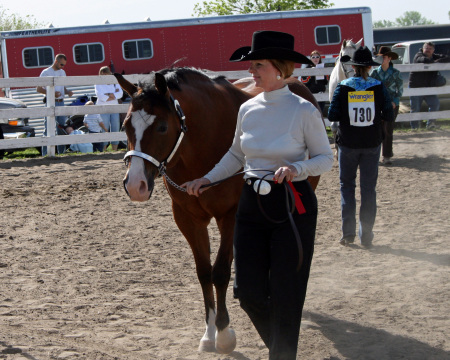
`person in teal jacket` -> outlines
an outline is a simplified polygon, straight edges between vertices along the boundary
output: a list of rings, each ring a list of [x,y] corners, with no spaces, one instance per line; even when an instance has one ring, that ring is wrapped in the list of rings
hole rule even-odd
[[[385,86],[390,96],[394,112],[394,121],[392,122],[382,121],[384,137],[382,144],[382,163],[388,165],[392,164],[391,158],[393,157],[393,132],[395,120],[398,114],[399,108],[399,102],[403,92],[403,82],[400,71],[393,67],[392,60],[398,59],[398,54],[392,52],[390,48],[386,46],[381,46],[377,55],[378,56],[382,56],[383,60],[382,64],[378,67],[372,70],[370,77],[381,81]]]

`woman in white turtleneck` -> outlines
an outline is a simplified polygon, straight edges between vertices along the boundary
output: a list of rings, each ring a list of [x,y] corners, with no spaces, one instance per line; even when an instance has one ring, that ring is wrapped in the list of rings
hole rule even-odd
[[[283,80],[292,75],[296,63],[311,63],[306,57],[293,50],[294,38],[289,34],[271,31],[254,32],[252,46],[238,49],[231,57],[231,61],[250,61],[250,70],[256,85],[265,91],[242,104],[238,116],[235,137],[229,150],[212,170],[202,178],[183,184],[189,195],[199,196],[208,189],[200,186],[220,180],[237,172],[243,167],[245,171],[245,182],[237,211],[234,241],[235,275],[234,293],[268,348],[270,360],[295,360],[296,356],[302,311],[313,252],[317,214],[317,201],[314,193],[306,178],[311,175],[319,175],[331,169],[333,162],[333,155],[320,113],[311,103],[293,94]],[[292,215],[293,221],[289,221],[286,200],[287,193],[284,182],[288,182],[298,197],[295,201],[296,209]],[[262,178],[267,181],[265,194],[254,182]],[[297,270],[300,261],[302,266]]]

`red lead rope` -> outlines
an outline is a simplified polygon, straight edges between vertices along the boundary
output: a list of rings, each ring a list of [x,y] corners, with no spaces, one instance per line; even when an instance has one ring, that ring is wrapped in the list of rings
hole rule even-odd
[[[304,206],[300,197],[302,194],[297,191],[292,183],[293,182],[287,182],[291,189],[293,193],[295,201],[295,205],[297,210],[300,215],[306,213],[306,210]]]

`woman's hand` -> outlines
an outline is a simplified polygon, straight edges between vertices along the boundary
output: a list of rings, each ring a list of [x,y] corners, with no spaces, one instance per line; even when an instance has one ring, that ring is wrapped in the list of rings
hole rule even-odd
[[[182,184],[181,187],[186,189],[186,190],[189,195],[193,195],[198,197],[201,193],[209,189],[209,187],[203,188],[199,188],[203,185],[206,185],[212,183],[207,178],[201,177],[203,178],[196,179],[192,181]]]
[[[281,183],[285,180],[288,181],[292,181],[298,174],[296,169],[294,166],[290,165],[291,166],[284,167],[280,167],[275,173],[273,179],[276,182]]]

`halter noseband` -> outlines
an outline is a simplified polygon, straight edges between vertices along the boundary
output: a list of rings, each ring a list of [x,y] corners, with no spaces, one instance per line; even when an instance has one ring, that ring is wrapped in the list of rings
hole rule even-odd
[[[171,152],[167,158],[161,162],[149,155],[145,153],[138,151],[134,150],[128,151],[125,155],[123,159],[127,165],[129,157],[136,156],[148,161],[157,167],[160,174],[166,177],[165,170],[168,162],[172,159],[176,152],[187,130],[185,122],[185,116],[183,111],[178,101],[170,94],[170,99],[172,103],[175,108],[177,114],[180,121],[180,126],[181,130],[177,140]]]
[[[354,69],[352,68],[349,69],[351,70],[347,70],[345,66],[345,63],[344,63],[340,61],[340,64],[342,69],[344,73],[346,78],[352,77],[349,75],[352,73],[354,73]],[[341,52],[339,57],[340,59],[343,55]]]

